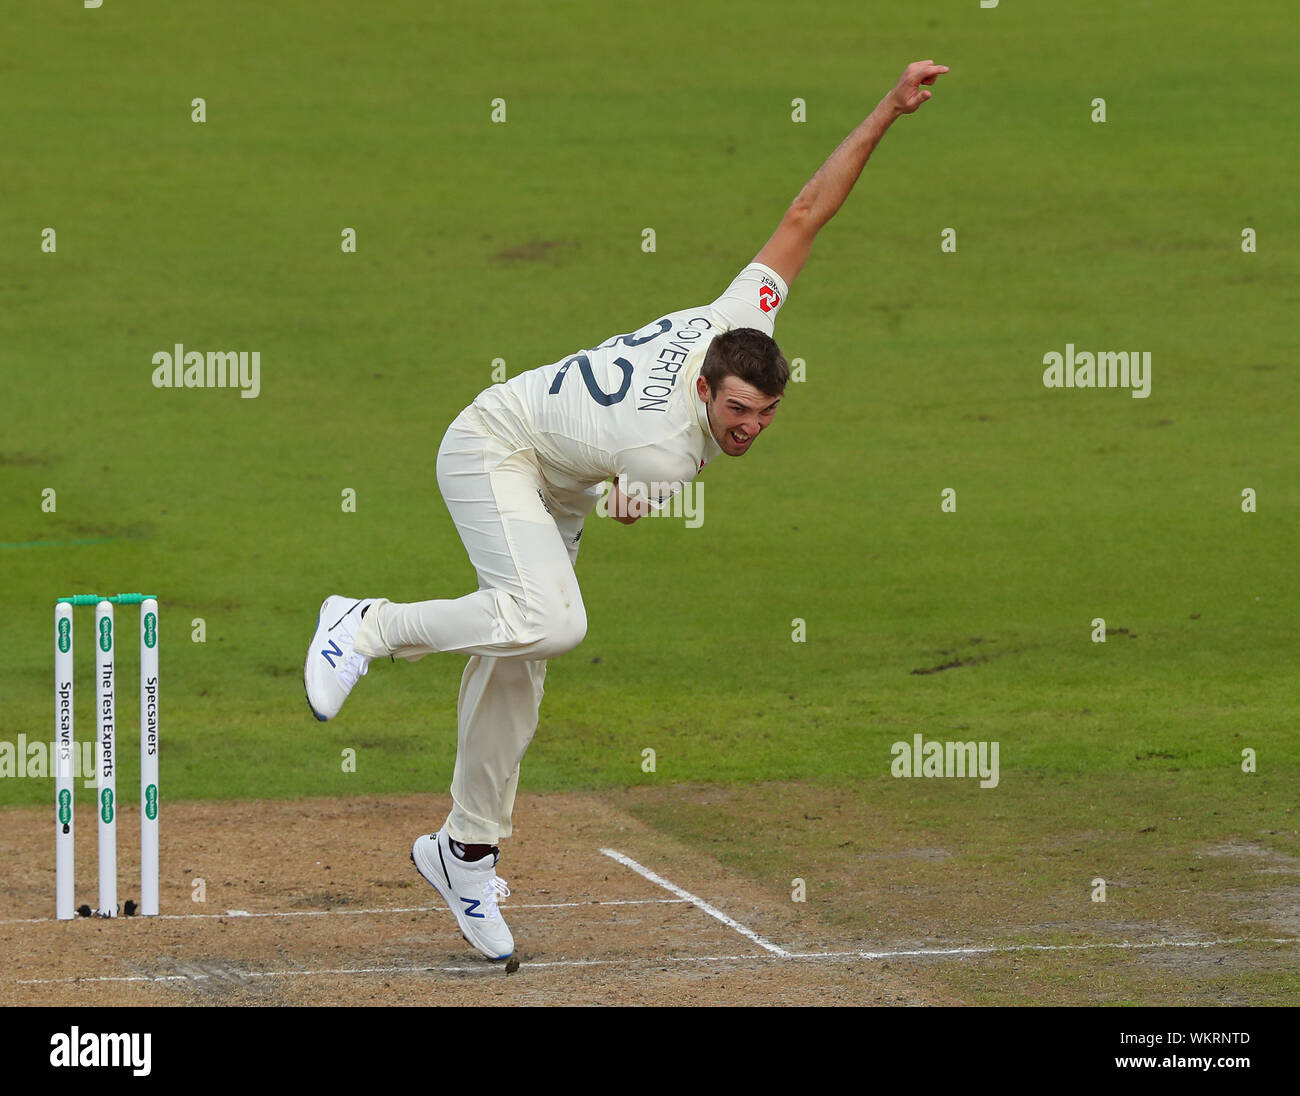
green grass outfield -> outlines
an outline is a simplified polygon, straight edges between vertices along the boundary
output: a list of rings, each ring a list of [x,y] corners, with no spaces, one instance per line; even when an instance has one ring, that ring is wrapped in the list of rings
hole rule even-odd
[[[578,568],[591,624],[585,644],[552,666],[540,732],[523,765],[525,791],[784,780],[847,791],[885,812],[904,784],[889,778],[890,743],[912,737],[998,740],[1003,785],[1068,778],[1117,801],[1153,768],[1187,775],[1187,809],[1212,785],[1241,833],[1274,830],[1294,846],[1300,596],[1297,461],[1296,26],[1279,3],[1025,4],[819,4],[807,15],[785,4],[531,5],[194,4],[106,2],[100,10],[27,4],[9,17],[16,57],[0,74],[6,136],[0,223],[0,565],[5,625],[0,741],[52,734],[51,602],[61,593],[149,589],[162,597],[162,798],[284,797],[445,790],[453,765],[458,657],[373,667],[338,722],[318,726],[301,697],[301,663],[320,599],[332,592],[412,600],[465,593],[474,580],[433,480],[440,434],[504,358],[510,375],[717,294],[756,252],[808,175],[918,57],[950,64],[932,101],[889,133],[794,287],[776,338],[808,371],[752,455],[707,469],[704,523],[589,521]],[[180,342],[190,349],[260,351],[261,394],[152,388],[152,354]],[[1152,394],[1044,388],[1041,357],[1066,346],[1152,352]],[[946,821],[979,831],[1002,792],[927,796]],[[79,610],[79,735],[93,728],[88,610]],[[134,774],[133,686],[121,678],[123,788]],[[51,781],[2,779],[0,804],[46,803]],[[1257,750],[1260,780],[1240,772],[1242,748]],[[910,672],[965,657],[985,660],[922,676]],[[341,228],[357,229],[357,254],[340,252]],[[1089,639],[1095,616],[1113,630],[1104,646]],[[957,490],[957,513],[940,512],[941,489]],[[190,122],[192,98],[206,99],[207,123]],[[807,100],[807,123],[790,121],[792,98]],[[1107,123],[1090,122],[1093,98],[1106,98]],[[40,251],[44,227],[57,229],[57,253]],[[957,253],[939,251],[946,227],[958,230]],[[1258,232],[1258,253],[1241,252],[1244,227]],[[641,252],[642,228],[656,228],[657,252]],[[1258,492],[1258,512],[1242,513],[1242,489]],[[498,95],[509,121],[489,122]]]

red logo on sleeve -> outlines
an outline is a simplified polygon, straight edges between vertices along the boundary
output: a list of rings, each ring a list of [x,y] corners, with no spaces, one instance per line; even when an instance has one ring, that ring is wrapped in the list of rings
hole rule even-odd
[[[781,298],[778,292],[769,285],[765,284],[760,287],[759,294],[759,307],[765,312],[769,312],[779,306]]]

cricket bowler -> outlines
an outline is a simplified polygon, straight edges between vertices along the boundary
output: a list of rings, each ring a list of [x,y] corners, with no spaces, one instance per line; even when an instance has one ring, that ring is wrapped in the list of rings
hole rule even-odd
[[[548,660],[572,650],[584,639],[588,616],[574,569],[584,523],[610,480],[609,514],[627,525],[665,506],[717,456],[744,457],[774,420],[790,375],[787,362],[773,338],[775,321],[819,231],[844,203],[876,145],[895,120],[920,108],[947,67],[928,60],[909,65],[895,86],[814,173],[757,255],[712,303],[662,315],[635,331],[618,335],[484,390],[449,426],[437,454],[436,473],[440,490],[478,577],[478,590],[457,598],[407,603],[332,595],[323,601],[304,667],[304,685],[311,710],[319,720],[333,719],[374,658],[416,659],[440,651],[468,656],[458,698],[458,736],[450,813],[438,831],[415,839],[410,855],[417,869],[448,903],[467,942],[490,959],[508,959],[515,946],[498,904],[510,891],[496,872],[500,841],[510,836],[521,761],[536,731]]]

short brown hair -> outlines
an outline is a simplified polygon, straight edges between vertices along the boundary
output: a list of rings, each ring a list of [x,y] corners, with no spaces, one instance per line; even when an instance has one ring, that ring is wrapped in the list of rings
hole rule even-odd
[[[750,328],[736,328],[715,337],[707,351],[701,374],[708,382],[711,392],[716,396],[719,386],[725,377],[731,375],[771,396],[782,396],[790,375],[788,363],[774,340],[763,332]]]

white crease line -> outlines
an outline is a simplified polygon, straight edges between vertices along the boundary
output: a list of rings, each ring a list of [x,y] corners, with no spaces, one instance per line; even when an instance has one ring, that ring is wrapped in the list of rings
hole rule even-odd
[[[170,914],[151,917],[135,916],[128,918],[124,916],[112,919],[119,921],[150,921],[206,919],[281,918],[297,917],[346,916],[448,912],[445,906],[428,907],[352,909],[253,912],[231,909],[221,913],[197,914]],[[687,899],[636,899],[528,904],[510,904],[504,907],[508,911],[573,908],[597,906],[624,906],[662,904],[686,904]],[[53,924],[58,922],[53,918],[33,918],[0,921],[0,926],[28,924]],[[75,918],[74,920],[101,920],[93,918]]]
[[[408,966],[258,971],[238,971],[230,969],[217,974],[204,973],[172,975],[96,976],[19,980],[17,985],[42,985],[79,983],[188,982],[215,979],[230,982],[242,979],[378,974],[401,975],[440,973],[491,975],[501,975],[505,963],[486,961],[474,966]],[[770,961],[767,955],[757,953],[749,955],[666,957],[651,959],[588,959],[558,960],[521,963],[520,969],[605,966],[660,965],[667,963],[701,963],[746,960]]]
[[[1243,937],[1205,941],[1179,941],[1127,942],[1054,945],[997,945],[980,947],[875,951],[849,951],[835,952],[693,956],[635,957],[615,959],[577,959],[521,962],[520,970],[556,968],[614,966],[629,968],[639,966],[660,966],[671,963],[712,963],[749,961],[858,959],[869,960],[1019,952],[1030,950],[1057,951],[1078,951],[1110,948],[1131,949],[1174,947],[1211,947],[1244,943],[1299,944],[1300,938],[1259,938]],[[195,982],[214,979],[227,982],[265,978],[358,975],[472,974],[477,975],[500,974],[504,964],[484,961],[474,966],[399,966],[258,971],[227,970],[216,974],[201,973],[164,975],[98,976],[18,980],[17,985],[43,985],[81,983],[158,983]]]
[[[886,951],[857,951],[789,953],[791,959],[821,959],[838,958],[879,959],[995,954],[1029,951],[1078,951],[1108,949],[1149,949],[1170,947],[1193,948],[1205,948],[1249,943],[1272,944],[1300,944],[1300,937],[1280,938],[1237,937],[1204,941],[1180,941],[1164,939],[1150,942],[1101,942],[1056,945],[1044,944],[996,945]]]
[[[646,868],[631,858],[615,850],[604,848],[600,852],[636,872],[651,882],[688,901],[704,912],[715,918],[774,955],[788,958],[789,952],[773,944],[717,909],[702,899],[686,891]]]

